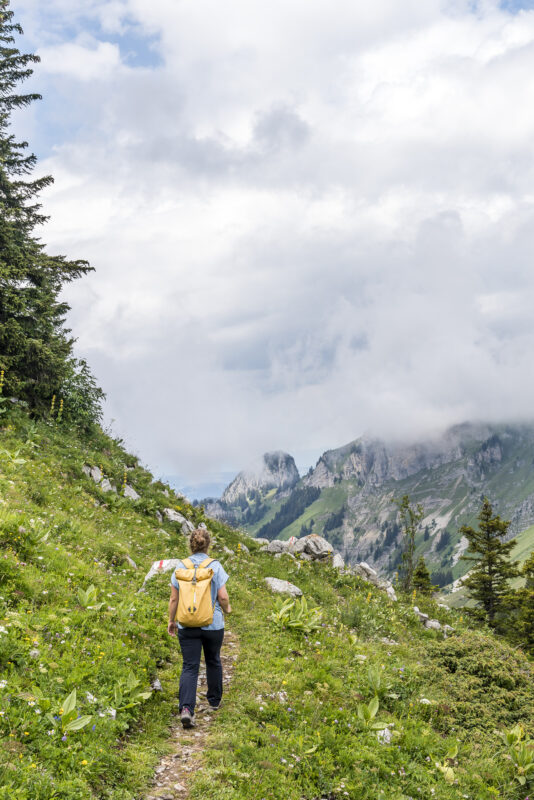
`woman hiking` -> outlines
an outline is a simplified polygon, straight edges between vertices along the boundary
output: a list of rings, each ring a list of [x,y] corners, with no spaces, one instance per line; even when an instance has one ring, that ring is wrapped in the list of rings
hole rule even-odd
[[[200,627],[191,627],[175,622],[179,603],[180,585],[175,572],[171,579],[171,591],[169,604],[168,635],[175,636],[177,631],[183,662],[179,686],[179,712],[183,728],[190,728],[195,725],[194,716],[198,675],[202,649],[205,657],[207,684],[207,699],[211,709],[217,709],[221,702],[223,690],[222,668],[220,653],[224,635],[224,614],[232,612],[226,586],[228,575],[219,561],[210,559],[208,554],[211,542],[209,532],[201,527],[192,532],[189,539],[191,557],[183,561],[183,570],[178,566],[178,576],[182,575],[190,584],[182,583],[184,593],[195,583],[198,575],[200,585],[204,576],[209,580],[211,570],[211,608],[213,612],[213,621]]]

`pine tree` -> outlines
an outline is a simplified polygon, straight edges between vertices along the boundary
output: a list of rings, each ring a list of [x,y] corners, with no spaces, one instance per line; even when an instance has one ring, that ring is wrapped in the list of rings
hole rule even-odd
[[[59,293],[65,284],[89,271],[91,267],[84,261],[68,261],[62,256],[47,256],[44,246],[34,234],[35,228],[46,221],[37,198],[41,190],[53,182],[51,175],[32,180],[31,174],[36,162],[36,156],[27,152],[27,142],[18,142],[9,130],[11,113],[41,98],[35,93],[19,94],[16,87],[32,75],[31,65],[39,61],[38,55],[22,54],[15,45],[14,34],[22,34],[22,28],[13,21],[13,13],[9,7],[9,0],[0,0],[0,367],[5,370],[6,385],[4,392],[25,399],[34,410],[47,406],[52,395],[61,392],[62,385],[76,370],[71,354],[73,341],[64,325],[68,305],[59,300]]]
[[[509,521],[501,520],[500,516],[493,516],[493,509],[488,499],[484,498],[482,507],[478,516],[479,524],[478,530],[468,526],[461,526],[460,532],[468,541],[467,553],[461,558],[474,564],[463,583],[468,591],[469,597],[476,602],[475,616],[487,620],[492,627],[497,627],[499,620],[506,610],[506,599],[509,593],[508,581],[518,575],[517,562],[510,562],[510,552],[514,543],[502,541],[510,525]]]
[[[437,587],[433,586],[431,580],[429,572],[423,557],[421,556],[418,561],[413,573],[413,582],[412,580],[413,588],[419,593],[425,595],[431,595]]]
[[[516,613],[515,619],[510,619],[510,624],[514,627],[507,632],[510,637],[514,641],[521,645],[530,655],[534,657],[534,550],[523,564],[521,571],[521,575],[525,577],[525,586],[519,589],[512,594],[510,599]]]
[[[420,523],[424,515],[423,507],[419,504],[412,506],[409,495],[404,495],[400,501],[394,500],[399,510],[401,528],[404,536],[405,543],[402,555],[403,566],[401,580],[402,589],[407,592],[411,590],[414,570],[415,537]]]

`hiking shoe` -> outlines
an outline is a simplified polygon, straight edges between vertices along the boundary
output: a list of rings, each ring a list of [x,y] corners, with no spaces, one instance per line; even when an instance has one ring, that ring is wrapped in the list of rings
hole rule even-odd
[[[180,719],[182,724],[184,728],[191,728],[195,726],[194,717],[189,708],[187,707],[183,707],[180,713]]]

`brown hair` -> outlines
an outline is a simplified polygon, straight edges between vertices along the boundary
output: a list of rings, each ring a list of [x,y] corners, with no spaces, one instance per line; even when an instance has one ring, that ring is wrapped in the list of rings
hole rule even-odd
[[[189,543],[190,549],[192,554],[199,552],[203,552],[207,553],[210,546],[211,540],[210,534],[208,530],[204,528],[197,528],[190,534]]]

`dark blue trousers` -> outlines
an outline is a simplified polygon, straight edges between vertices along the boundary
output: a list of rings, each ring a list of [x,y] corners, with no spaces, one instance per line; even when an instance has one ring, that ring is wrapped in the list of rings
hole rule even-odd
[[[214,630],[204,630],[200,628],[179,628],[178,635],[183,662],[179,686],[179,710],[186,706],[193,714],[195,707],[198,676],[201,654],[203,649],[206,667],[207,687],[207,698],[210,705],[218,705],[221,701],[223,690],[222,667],[220,656],[220,652],[224,636],[224,629]]]

